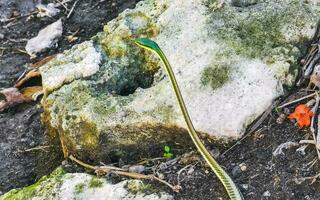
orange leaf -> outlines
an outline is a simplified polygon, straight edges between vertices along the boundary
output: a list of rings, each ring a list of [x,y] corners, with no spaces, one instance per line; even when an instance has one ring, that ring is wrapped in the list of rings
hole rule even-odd
[[[294,109],[296,110],[287,117],[290,119],[296,119],[298,123],[299,127],[299,128],[303,128],[305,126],[309,126],[311,123],[311,118],[314,114],[310,111],[310,108],[303,104],[299,105]]]

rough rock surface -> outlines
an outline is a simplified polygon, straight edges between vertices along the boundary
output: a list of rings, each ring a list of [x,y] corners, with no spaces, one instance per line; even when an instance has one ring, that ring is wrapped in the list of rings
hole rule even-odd
[[[319,15],[318,6],[300,1],[259,1],[237,5],[232,2],[221,4],[217,1],[206,1],[201,3],[195,0],[155,0],[140,2],[134,10],[127,10],[106,25],[103,32],[96,35],[92,40],[77,46],[61,55],[41,69],[46,95],[43,101],[44,111],[43,119],[54,134],[59,134],[65,147],[65,151],[76,153],[83,159],[106,160],[107,156],[124,157],[140,152],[147,156],[141,151],[159,147],[168,142],[176,141],[183,144],[188,140],[183,121],[168,79],[164,72],[158,59],[150,53],[135,46],[132,42],[133,37],[147,37],[152,38],[159,43],[172,65],[196,129],[200,132],[215,137],[236,139],[240,137],[246,127],[270,105],[273,99],[282,94],[284,84],[291,87],[297,73],[297,60],[304,48],[303,44],[314,36]],[[82,65],[87,60],[96,60],[91,64]]]
[[[58,38],[62,36],[63,28],[62,21],[60,18],[59,20],[49,25],[40,31],[36,37],[30,39],[27,43],[25,48],[28,54],[31,55],[35,55],[40,52],[44,51],[46,49],[51,47],[57,42]]]
[[[33,200],[68,200],[72,199],[83,200],[91,199],[98,200],[121,200],[125,199],[130,200],[138,200],[142,199],[149,200],[173,200],[172,196],[164,192],[158,191],[150,185],[146,184],[139,180],[133,180],[123,181],[113,185],[103,178],[99,178],[83,173],[65,173],[61,168],[57,168],[51,175],[43,177],[35,184],[21,189],[16,189],[12,190],[1,197],[0,200],[22,200],[26,199]]]

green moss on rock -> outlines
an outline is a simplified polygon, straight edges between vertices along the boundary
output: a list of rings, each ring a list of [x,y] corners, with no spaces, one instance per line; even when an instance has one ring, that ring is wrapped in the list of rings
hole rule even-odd
[[[95,177],[93,177],[90,181],[88,186],[90,187],[88,188],[98,188],[103,186],[103,182],[97,178]]]
[[[64,170],[60,167],[59,167],[48,176],[43,177],[38,181],[34,184],[21,189],[14,189],[5,194],[4,196],[0,197],[0,200],[24,200],[32,198],[35,194],[40,193],[43,195],[45,195],[47,191],[51,191],[54,188],[61,184],[63,175],[65,174]]]
[[[212,33],[217,37],[224,41],[239,54],[242,55],[255,58],[259,57],[260,58],[269,55],[272,49],[276,47],[288,45],[288,35],[292,34],[291,40],[294,45],[303,44],[307,38],[299,37],[300,33],[295,30],[303,30],[306,25],[306,18],[312,21],[316,18],[309,10],[308,6],[297,0],[291,1],[290,3],[284,2],[280,2],[276,3],[273,1],[263,1],[257,6],[245,8],[235,8],[228,4],[210,14],[210,19],[207,24],[212,27]],[[291,27],[285,27],[289,25]]]
[[[203,70],[201,77],[201,83],[205,86],[209,86],[213,89],[216,89],[222,86],[230,79],[230,75],[231,71],[230,66],[227,65],[213,64]]]
[[[150,184],[146,184],[139,180],[134,180],[127,182],[127,183],[126,187],[130,193],[135,194],[141,193],[144,194],[149,194],[154,193],[156,192],[155,188],[153,188]]]
[[[75,188],[75,192],[78,194],[83,192],[85,188],[86,185],[84,183],[80,183],[76,185]]]

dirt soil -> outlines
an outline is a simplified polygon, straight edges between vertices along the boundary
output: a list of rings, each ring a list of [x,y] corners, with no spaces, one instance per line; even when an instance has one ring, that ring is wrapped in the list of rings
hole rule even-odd
[[[311,134],[307,129],[300,130],[293,122],[286,120],[281,124],[276,123],[279,114],[274,111],[268,116],[264,122],[257,130],[248,135],[230,150],[223,154],[228,148],[220,150],[219,162],[233,178],[243,192],[245,199],[302,199],[313,200],[320,199],[320,184],[318,179],[313,183],[311,179],[303,182],[298,182],[299,178],[313,176],[319,173],[319,160],[314,165],[312,161],[318,159],[313,145],[308,146],[304,154],[295,151],[300,145],[285,150],[283,155],[273,156],[273,151],[282,143],[291,141],[298,142]],[[35,62],[47,56],[61,52],[77,43],[87,40],[98,32],[102,30],[102,25],[114,18],[124,9],[134,7],[137,0],[79,0],[71,17],[66,19],[69,12],[62,7],[59,15],[52,18],[32,18],[26,21],[27,17],[19,17],[17,21],[7,22],[0,22],[0,47],[5,48],[0,50],[0,88],[12,87],[15,81],[26,69],[25,64]],[[41,109],[38,103],[19,105],[0,113],[0,194],[14,188],[21,187],[31,184],[42,176],[51,172],[56,166],[60,165],[63,158],[59,145],[52,145],[59,142],[57,138],[49,138],[46,134],[46,129],[41,124],[40,119]],[[174,193],[165,186],[152,182],[155,186],[163,188],[174,195],[176,199],[227,199],[224,189],[209,168],[205,167],[204,163],[195,161],[190,163],[188,167],[184,164],[175,164],[160,171],[171,184],[178,184],[178,171],[185,167],[187,168],[180,173],[179,179],[183,190],[179,193]],[[16,49],[24,49],[27,39],[33,38],[42,28],[62,17],[64,22],[64,31],[63,36],[56,46],[38,56],[38,59],[30,60],[28,55],[21,53]],[[0,0],[0,16],[14,16],[20,13],[24,15],[33,10],[33,6],[27,7],[29,9],[21,11],[20,0]],[[79,30],[76,41],[70,44],[65,37]],[[67,5],[70,9],[75,1],[70,1]],[[298,97],[305,93],[292,92]],[[191,146],[189,150],[196,150]],[[29,1],[31,6],[32,0],[24,0]],[[53,1],[42,1],[46,3]],[[34,84],[40,81],[35,80]],[[291,111],[295,108],[291,106]],[[71,171],[76,170],[71,167]]]

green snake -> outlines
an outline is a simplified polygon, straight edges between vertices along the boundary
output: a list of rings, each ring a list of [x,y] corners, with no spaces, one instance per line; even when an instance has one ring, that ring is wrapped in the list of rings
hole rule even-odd
[[[168,60],[165,55],[156,42],[146,38],[139,38],[134,41],[138,46],[156,53],[164,64],[175,93],[179,106],[182,112],[183,116],[188,128],[188,132],[198,150],[209,165],[213,171],[222,183],[228,194],[231,200],[242,200],[244,199],[242,195],[237,187],[230,177],[210,154],[201,141],[196,132],[188,112],[182,96],[174,74],[170,64]]]

